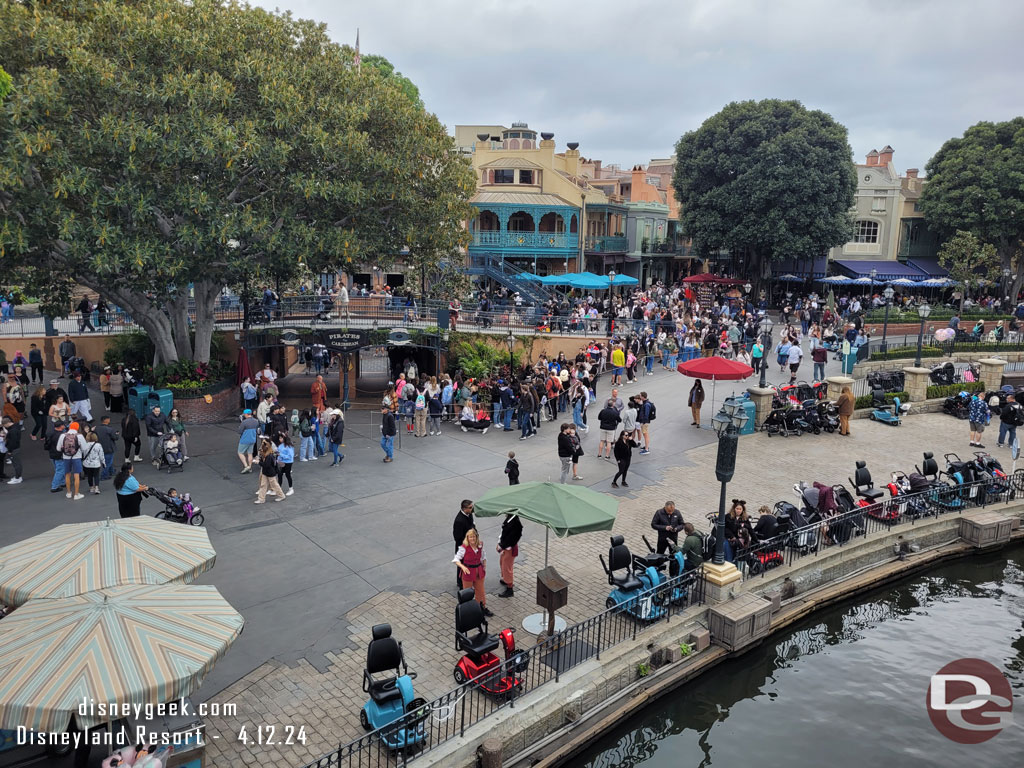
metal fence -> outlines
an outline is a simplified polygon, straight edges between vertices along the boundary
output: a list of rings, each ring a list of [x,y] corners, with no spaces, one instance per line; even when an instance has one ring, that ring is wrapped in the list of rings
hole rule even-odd
[[[703,603],[706,581],[702,570],[696,570],[668,579],[656,588],[639,593],[633,599],[576,624],[505,661],[485,678],[472,680],[427,703],[417,706],[403,717],[380,729],[340,747],[303,768],[368,768],[372,766],[403,766],[417,757],[455,737],[464,736],[466,730],[492,714],[506,707],[515,707],[517,699],[551,681],[557,682],[561,675],[590,659],[600,660],[601,653],[624,641],[634,639],[652,626],[678,615],[692,606]],[[508,696],[487,695],[478,685],[504,677],[516,677],[520,682]],[[394,743],[400,732],[412,733],[421,728],[422,739],[415,749],[395,750],[388,747],[386,741]],[[633,618],[633,613],[648,615],[652,606],[659,606],[660,615],[652,622]]]
[[[806,557],[817,557],[822,551],[843,546],[879,532],[888,533],[893,526],[950,513],[960,513],[971,509],[1012,500],[1024,491],[1024,469],[1001,478],[962,483],[951,481],[939,482],[925,491],[894,496],[789,531],[781,535],[735,552],[735,563],[745,578],[765,575],[775,567],[793,564]]]

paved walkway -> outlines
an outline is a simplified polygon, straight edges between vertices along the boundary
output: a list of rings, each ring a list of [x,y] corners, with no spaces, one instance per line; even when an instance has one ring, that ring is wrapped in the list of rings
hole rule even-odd
[[[209,719],[211,765],[222,767],[256,764],[301,765],[361,733],[356,715],[363,701],[361,679],[370,625],[386,620],[404,643],[410,668],[417,670],[416,693],[429,699],[451,689],[454,662],[451,522],[462,498],[474,498],[507,481],[502,472],[508,450],[516,450],[524,480],[558,479],[554,424],[543,424],[538,437],[520,442],[516,433],[465,434],[446,425],[444,436],[415,439],[404,436],[394,464],[382,465],[377,428],[366,411],[349,417],[344,464],[332,470],[325,461],[295,465],[296,493],[283,503],[252,504],[256,478],[238,474],[234,426],[196,427],[188,440],[191,459],[184,474],[159,474],[146,463],[137,470],[143,482],[166,489],[169,485],[189,490],[203,507],[219,560],[202,581],[215,584],[247,620],[243,636],[213,671],[196,698],[238,705],[238,718]],[[913,416],[900,429],[857,421],[853,438],[825,435],[786,439],[759,434],[741,439],[736,477],[728,495],[746,498],[750,508],[792,496],[791,485],[798,479],[844,481],[857,458],[865,458],[880,480],[892,469],[910,469],[923,448],[966,451],[965,425],[942,415]],[[692,428],[684,397],[690,381],[656,367],[656,374],[621,390],[624,395],[645,388],[658,406],[652,455],[634,457],[629,489],[615,492],[622,502],[616,530],[636,549],[655,509],[674,498],[687,520],[700,524],[717,503],[714,433]],[[74,502],[46,491],[49,474],[39,443],[24,441],[25,484],[0,488],[12,513],[0,517],[0,542],[16,541],[62,523],[117,516],[111,487],[105,483],[103,495]],[[551,540],[551,560],[570,583],[570,603],[561,615],[574,622],[601,610],[609,588],[596,556],[608,550],[607,533]],[[544,530],[528,523],[517,568],[521,586],[512,600],[491,599],[492,626],[518,625],[533,607],[533,573],[543,564]],[[237,744],[238,728],[263,724],[306,726],[308,745],[261,750]],[[581,471],[585,484],[607,492],[615,464],[596,458],[597,435],[585,437]],[[497,593],[496,534],[499,520],[479,521],[491,562],[489,592]],[[725,385],[718,387],[719,402],[732,391]],[[143,511],[153,514],[159,507],[147,500]],[[602,379],[599,394],[608,394],[607,376]],[[706,402],[705,420],[714,412]]]

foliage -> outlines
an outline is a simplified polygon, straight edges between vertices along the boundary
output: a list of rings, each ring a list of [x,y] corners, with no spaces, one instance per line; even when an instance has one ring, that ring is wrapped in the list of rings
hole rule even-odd
[[[154,347],[148,334],[141,331],[131,331],[109,336],[104,353],[104,365],[115,366],[120,364],[141,370],[152,364],[154,353]]]
[[[900,360],[907,359],[913,360],[916,355],[916,344],[915,346],[897,347],[889,346],[886,352],[876,352],[872,351],[870,358],[873,361]],[[937,357],[941,357],[947,354],[947,350],[940,347],[927,345],[922,347],[921,358]]]
[[[1011,319],[1011,315],[1004,312],[996,312],[984,309],[968,309],[962,312],[958,312],[950,309],[933,307],[927,322],[947,321],[955,315],[959,317],[964,321],[972,320],[998,321]],[[915,307],[905,310],[892,307],[889,313],[889,323],[920,323],[920,318]],[[885,313],[884,309],[873,309],[864,315],[865,322],[878,323],[884,322]]]
[[[507,348],[495,346],[493,338],[483,334],[472,334],[453,332],[449,336],[449,349],[447,357],[448,370],[453,373],[462,370],[469,378],[480,378],[508,370],[509,354]],[[518,351],[512,354],[513,368],[518,369],[521,364],[521,356]]]
[[[173,391],[195,389],[219,382],[233,374],[235,365],[219,360],[214,360],[208,363],[185,360],[180,360],[173,363],[159,365],[154,368],[152,380],[156,387],[167,388]]]
[[[0,65],[0,101],[2,101],[8,96],[12,89],[12,78]]]
[[[694,648],[689,644],[685,642],[681,642],[679,646],[682,657],[686,657],[690,655],[694,652]]]
[[[1017,117],[1004,123],[981,122],[967,129],[962,137],[949,139],[926,165],[928,182],[923,188],[920,205],[929,226],[944,237],[951,237],[959,230],[971,231],[980,241],[995,246],[1001,266],[1018,274],[1010,293],[1015,296],[1024,280],[1024,265],[1020,257],[1021,242],[1024,238],[1024,140],[1024,117]]]
[[[645,677],[651,674],[652,668],[650,664],[641,662],[637,666],[637,672],[639,677]]]
[[[48,306],[67,306],[72,281],[84,284],[131,312],[150,335],[160,360],[208,359],[215,304],[222,285],[287,281],[298,272],[353,268],[359,260],[386,268],[404,248],[424,254],[452,253],[464,240],[474,176],[440,121],[408,97],[400,78],[371,65],[355,72],[352,49],[330,43],[325,26],[227,0],[68,0],[58,3],[0,3],[0,49],[16,87],[0,107],[0,255],[6,271],[23,265],[36,276],[28,284],[45,292]],[[195,349],[190,339],[187,307],[189,283],[196,303]]]
[[[390,328],[377,328],[370,331],[368,335],[368,340],[371,345],[383,345],[387,343],[392,329]]]
[[[965,391],[970,393],[987,391],[985,382],[965,382],[950,385],[931,385],[927,387],[926,394],[927,399],[945,398],[953,396]]]
[[[382,56],[371,54],[360,57],[362,66],[376,69],[384,77],[393,78],[410,101],[419,108],[423,108],[423,103],[417,86],[395,69],[392,63]]]
[[[855,409],[869,408],[873,406],[873,394],[868,394],[855,398]],[[909,394],[905,390],[900,392],[891,392],[885,394],[885,400],[890,406],[895,398],[899,398],[902,403],[909,402]]]
[[[961,297],[961,307],[972,287],[977,287],[981,280],[992,280],[999,274],[998,257],[994,245],[980,242],[973,233],[965,230],[957,230],[955,234],[941,246],[938,255],[939,263],[948,270],[951,278],[962,286]]]
[[[698,253],[709,254],[725,248],[741,258],[744,266],[739,273],[759,283],[770,275],[770,261],[786,258],[811,258],[849,240],[853,231],[849,211],[854,202],[856,179],[846,128],[821,111],[805,109],[798,101],[771,100],[732,102],[694,131],[686,133],[677,144],[673,187],[681,209],[683,234],[693,238]]]

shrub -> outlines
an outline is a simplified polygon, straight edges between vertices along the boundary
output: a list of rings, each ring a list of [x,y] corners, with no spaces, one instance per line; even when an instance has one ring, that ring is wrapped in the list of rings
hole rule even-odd
[[[958,384],[944,385],[932,385],[927,387],[926,396],[929,399],[944,398],[953,396],[965,391],[970,393],[979,392],[984,392],[986,388],[984,382],[967,382]]]
[[[859,409],[872,407],[873,403],[873,395],[869,394],[855,398],[855,409]],[[901,402],[909,402],[909,393],[904,391],[900,392],[885,393],[885,399],[888,404],[891,404],[895,398],[899,398]]]
[[[209,363],[203,363],[187,360],[165,365],[161,364],[154,369],[153,378],[156,387],[171,389],[172,391],[198,389],[218,382],[226,378],[234,372],[234,365],[220,360],[214,360]]]
[[[913,360],[916,356],[916,346],[912,347],[889,347],[886,352],[872,352],[870,360],[874,361],[897,360],[908,359]],[[921,354],[922,358],[928,358],[941,357],[947,355],[947,350],[936,346],[923,346]]]
[[[131,331],[110,336],[104,352],[104,365],[115,366],[120,364],[139,369],[144,369],[152,363],[155,349],[148,335],[141,331]]]

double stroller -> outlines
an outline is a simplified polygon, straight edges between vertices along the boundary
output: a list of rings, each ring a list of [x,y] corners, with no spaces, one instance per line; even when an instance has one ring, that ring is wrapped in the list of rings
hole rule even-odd
[[[955,367],[952,362],[947,362],[943,364],[934,366],[931,370],[929,377],[930,381],[936,385],[951,385],[955,383],[957,377]]]
[[[905,388],[905,375],[903,371],[874,371],[867,375],[868,388],[873,391],[880,390],[885,393],[896,392],[902,392]]]
[[[763,423],[761,428],[769,437],[773,435],[780,435],[787,437],[791,435],[798,436],[805,431],[809,431],[809,426],[803,418],[805,414],[804,408],[780,408],[773,407]]]

